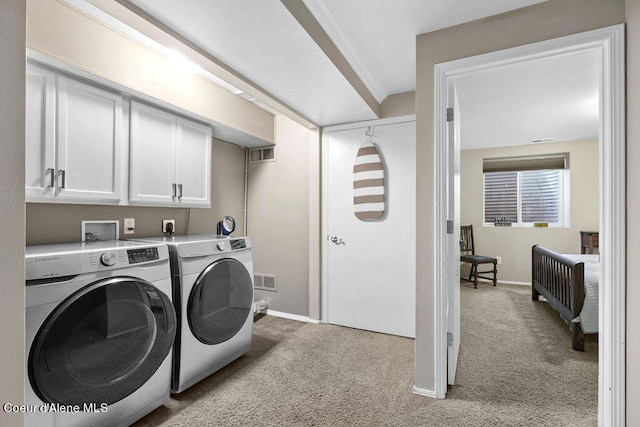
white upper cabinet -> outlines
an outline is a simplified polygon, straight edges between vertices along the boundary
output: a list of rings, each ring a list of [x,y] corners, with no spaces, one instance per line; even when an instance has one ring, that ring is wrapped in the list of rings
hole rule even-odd
[[[212,134],[211,127],[180,117],[178,117],[178,139],[179,143],[177,147],[177,176],[179,176],[178,193],[181,203],[197,206],[210,206],[211,182],[211,142]]]
[[[120,201],[120,178],[122,139],[122,96],[58,75],[57,79],[58,97],[58,134],[57,162],[59,181],[57,185],[59,197]]]
[[[176,116],[137,102],[132,102],[130,117],[130,201],[153,205],[154,204],[173,204],[175,196],[173,186],[176,182],[175,157],[177,134]]]
[[[26,201],[34,202],[103,204],[190,207],[210,207],[212,127],[149,105],[126,99],[122,95],[29,61],[27,65],[26,86],[26,158],[25,177]]]
[[[26,195],[27,201],[33,198],[53,198],[55,194],[55,176],[56,172],[55,153],[55,73],[46,69],[29,64],[27,68],[26,81],[26,160],[25,175]]]
[[[130,204],[194,207],[210,207],[211,152],[211,127],[186,119],[148,105],[131,101],[130,154]]]
[[[122,99],[120,95],[63,76],[30,63],[27,68],[26,131],[26,191],[27,201],[116,203],[120,202],[122,152],[123,148],[123,127]]]

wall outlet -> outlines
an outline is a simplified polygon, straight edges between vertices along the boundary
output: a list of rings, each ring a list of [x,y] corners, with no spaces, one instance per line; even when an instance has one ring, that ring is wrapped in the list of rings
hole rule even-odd
[[[135,232],[135,219],[133,218],[124,218],[123,225],[124,230],[123,234],[134,234]]]
[[[172,219],[168,220],[162,220],[162,232],[171,234],[175,233],[176,229],[175,224],[175,219]]]
[[[502,264],[502,258],[503,257],[499,256],[494,257],[497,259],[497,264]]]

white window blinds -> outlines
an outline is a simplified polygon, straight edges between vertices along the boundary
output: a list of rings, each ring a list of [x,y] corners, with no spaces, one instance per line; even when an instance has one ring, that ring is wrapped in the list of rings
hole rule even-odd
[[[539,222],[554,223],[560,223],[561,206],[560,202],[561,192],[561,183],[560,170],[540,170],[536,171],[531,171],[521,172],[522,215],[522,222],[527,223]]]
[[[496,172],[494,173],[485,173],[484,189],[485,193],[485,222],[494,222],[494,218],[511,218],[515,223],[517,219],[518,193],[518,181],[517,172]]]
[[[568,152],[553,155],[485,159],[483,163],[484,175],[484,223],[493,223],[496,218],[502,219],[509,218],[512,223],[518,224],[545,223],[562,225],[564,216],[565,195],[564,190],[564,169],[568,168],[569,162]]]

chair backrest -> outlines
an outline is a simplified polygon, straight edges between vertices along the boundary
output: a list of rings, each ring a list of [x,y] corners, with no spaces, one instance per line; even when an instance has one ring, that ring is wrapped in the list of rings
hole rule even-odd
[[[473,234],[473,228],[472,224],[467,226],[460,226],[460,255],[475,255],[474,243]]]

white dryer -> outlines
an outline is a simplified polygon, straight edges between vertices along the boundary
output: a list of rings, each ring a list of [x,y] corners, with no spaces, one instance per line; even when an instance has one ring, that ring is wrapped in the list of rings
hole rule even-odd
[[[218,370],[250,350],[252,338],[253,314],[253,267],[250,241],[248,237],[235,237],[211,235],[187,235],[146,239],[145,241],[168,244],[173,278],[173,297],[179,324],[174,347],[174,361],[172,381],[172,392],[179,393]]]
[[[177,326],[175,313],[171,299],[171,280],[167,245],[122,241],[99,242],[33,246],[26,246],[26,341],[25,402],[28,410],[24,417],[27,426],[127,426],[166,402],[170,396],[171,352]]]

